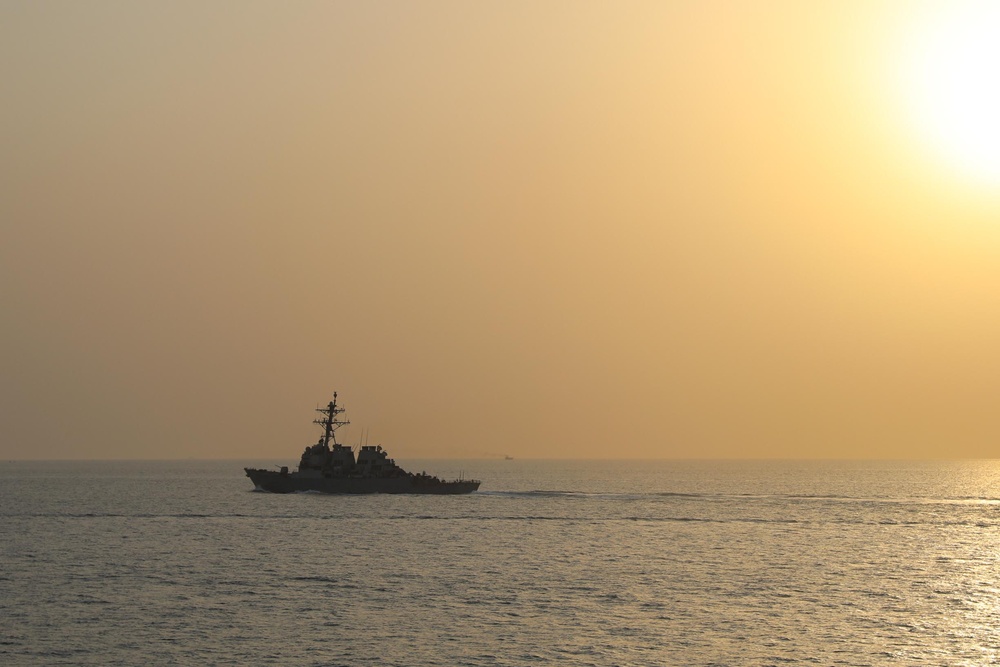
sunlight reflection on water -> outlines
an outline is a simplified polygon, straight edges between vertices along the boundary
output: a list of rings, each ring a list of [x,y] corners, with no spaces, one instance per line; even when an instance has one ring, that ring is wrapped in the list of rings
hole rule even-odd
[[[483,492],[463,497],[275,495],[252,492],[238,462],[7,463],[0,467],[0,559],[0,660],[5,664],[134,664],[141,663],[282,664],[515,665],[537,663],[614,665],[919,664],[988,664],[998,659],[997,624],[1000,465],[996,462],[547,462],[521,461],[419,462],[415,465],[449,477],[457,467],[484,479]]]

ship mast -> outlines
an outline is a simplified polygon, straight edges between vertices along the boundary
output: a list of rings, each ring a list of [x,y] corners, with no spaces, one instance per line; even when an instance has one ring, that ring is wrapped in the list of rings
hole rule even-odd
[[[335,446],[337,444],[334,431],[339,427],[351,423],[347,420],[339,420],[338,416],[346,410],[336,405],[337,393],[334,392],[332,401],[325,407],[315,409],[326,417],[322,419],[316,419],[313,423],[324,427],[324,434],[321,441],[324,446],[328,447],[331,440]]]

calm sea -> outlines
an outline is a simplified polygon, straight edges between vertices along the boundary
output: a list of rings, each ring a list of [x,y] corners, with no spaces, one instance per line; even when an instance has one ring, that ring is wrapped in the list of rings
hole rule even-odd
[[[983,665],[1000,663],[1000,462],[403,461],[408,469],[484,479],[480,492],[467,496],[371,496],[275,495],[254,491],[241,466],[281,463],[281,461],[1,463],[0,477],[0,665],[700,665]]]

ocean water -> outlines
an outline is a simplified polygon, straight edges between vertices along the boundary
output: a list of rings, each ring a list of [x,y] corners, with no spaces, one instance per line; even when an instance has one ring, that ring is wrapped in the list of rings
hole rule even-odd
[[[467,496],[371,496],[275,495],[253,491],[242,465],[271,465],[280,461],[1,463],[0,481],[0,664],[5,665],[801,665],[984,665],[1000,663],[1000,462],[399,461],[410,470],[484,479],[480,492]]]

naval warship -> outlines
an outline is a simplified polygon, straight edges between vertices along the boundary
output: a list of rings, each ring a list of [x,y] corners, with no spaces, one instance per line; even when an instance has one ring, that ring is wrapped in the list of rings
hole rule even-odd
[[[324,416],[312,422],[323,427],[323,434],[315,445],[308,446],[303,453],[297,471],[290,473],[286,465],[277,470],[245,468],[246,475],[253,481],[257,490],[281,493],[312,491],[335,494],[363,494],[376,493],[399,494],[467,494],[477,490],[482,482],[463,479],[446,481],[424,473],[411,473],[400,468],[381,446],[359,445],[356,458],[353,448],[337,442],[335,433],[338,428],[350,422],[341,418],[345,408],[337,405],[337,393],[333,392],[333,401],[316,410]]]

